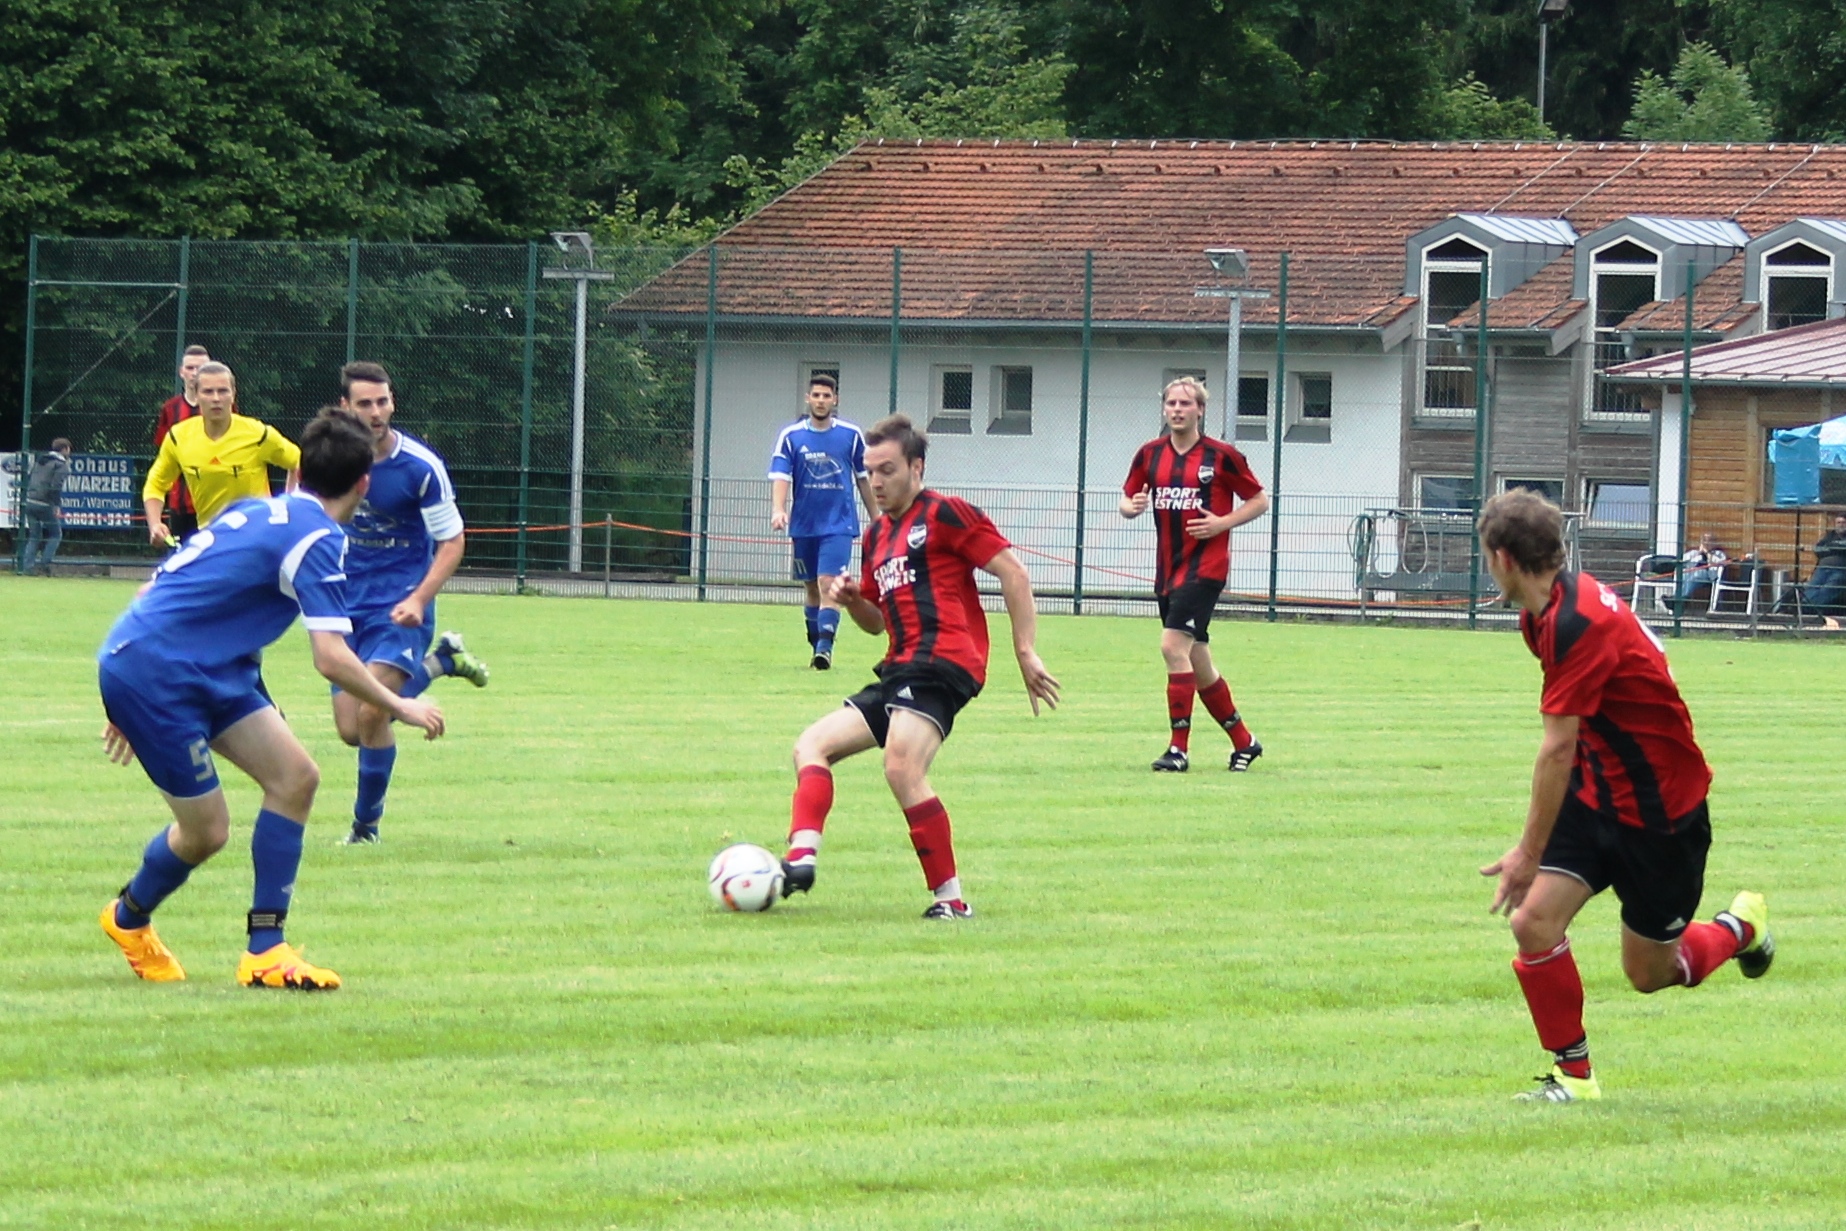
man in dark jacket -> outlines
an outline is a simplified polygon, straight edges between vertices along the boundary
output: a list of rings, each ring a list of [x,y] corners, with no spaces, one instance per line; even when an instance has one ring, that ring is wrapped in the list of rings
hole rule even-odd
[[[27,531],[20,567],[22,573],[38,571],[48,575],[62,536],[61,494],[70,469],[71,442],[63,437],[52,441],[51,449],[38,460],[29,474],[23,508],[24,521]]]

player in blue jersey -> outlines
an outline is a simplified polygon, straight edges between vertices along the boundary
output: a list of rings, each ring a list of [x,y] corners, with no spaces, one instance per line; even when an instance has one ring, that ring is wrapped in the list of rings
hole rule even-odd
[[[436,595],[461,562],[465,546],[464,528],[444,462],[428,445],[393,427],[394,393],[388,371],[380,364],[360,360],[342,367],[342,404],[370,427],[374,450],[369,489],[348,529],[347,592],[354,627],[347,641],[375,678],[399,696],[416,697],[441,675],[456,675],[484,688],[490,678],[486,665],[467,651],[461,633],[445,631],[432,647]],[[336,689],[333,699],[335,726],[343,741],[358,750],[358,780],[353,822],[344,844],[375,843],[396,758],[396,743],[389,712]]]
[[[771,527],[789,532],[793,542],[795,578],[806,585],[805,617],[813,669],[829,670],[841,611],[829,594],[834,578],[847,573],[859,524],[853,496],[855,488],[870,518],[877,514],[864,464],[865,442],[860,428],[837,418],[837,382],[830,375],[816,374],[807,391],[807,416],[781,431],[770,459],[769,477],[772,482]]]
[[[347,542],[341,523],[350,520],[366,493],[372,457],[370,433],[353,415],[330,407],[301,433],[301,487],[289,495],[236,501],[168,558],[107,635],[99,653],[99,682],[107,718],[105,750],[120,765],[137,758],[170,807],[174,820],[147,844],[140,869],[102,913],[100,923],[141,979],[182,981],[186,972],[152,928],[151,913],[228,840],[230,817],[213,758],[221,755],[255,779],[264,792],[250,842],[256,885],[237,980],[246,986],[318,990],[338,988],[339,975],[306,962],[283,935],[320,771],[260,687],[258,655],[300,616],[309,633],[315,667],[326,679],[436,738],[445,729],[441,712],[426,702],[396,696],[373,678],[349,647],[344,568]]]

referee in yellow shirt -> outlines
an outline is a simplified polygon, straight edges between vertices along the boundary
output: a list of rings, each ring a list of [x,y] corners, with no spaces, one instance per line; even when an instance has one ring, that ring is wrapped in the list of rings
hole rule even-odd
[[[162,443],[142,491],[150,541],[159,547],[171,543],[164,517],[166,494],[182,475],[194,497],[199,527],[205,527],[221,510],[239,499],[271,496],[268,469],[272,465],[288,472],[287,487],[294,488],[301,450],[274,428],[235,412],[236,390],[235,376],[225,364],[213,362],[198,368],[198,414],[175,425]]]

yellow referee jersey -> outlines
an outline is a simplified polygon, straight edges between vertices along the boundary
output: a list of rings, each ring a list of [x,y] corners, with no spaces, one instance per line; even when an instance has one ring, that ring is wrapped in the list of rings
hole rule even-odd
[[[175,425],[164,440],[144,486],[143,499],[162,499],[182,474],[195,500],[199,524],[204,526],[228,505],[240,499],[271,496],[268,466],[290,471],[300,467],[300,449],[279,432],[258,420],[233,413],[226,433],[215,441],[206,435],[204,415],[195,415]]]

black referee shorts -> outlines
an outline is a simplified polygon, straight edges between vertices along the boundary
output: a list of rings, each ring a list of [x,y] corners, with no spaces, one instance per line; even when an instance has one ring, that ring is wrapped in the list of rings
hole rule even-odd
[[[1594,894],[1612,886],[1622,905],[1621,919],[1629,929],[1648,939],[1665,943],[1678,939],[1695,915],[1702,895],[1704,872],[1711,834],[1707,804],[1701,802],[1678,832],[1669,834],[1622,824],[1593,811],[1573,793],[1567,796],[1540,862],[1541,870],[1568,874],[1583,882]]]
[[[1165,594],[1156,595],[1163,628],[1189,633],[1198,644],[1209,644],[1208,629],[1225,582],[1213,580],[1197,580],[1184,584]]]
[[[979,688],[957,674],[924,666],[909,668],[900,666],[845,700],[844,704],[860,711],[879,748],[885,747],[888,735],[890,711],[900,709],[917,713],[936,726],[945,740],[951,733],[956,715],[978,694]]]

